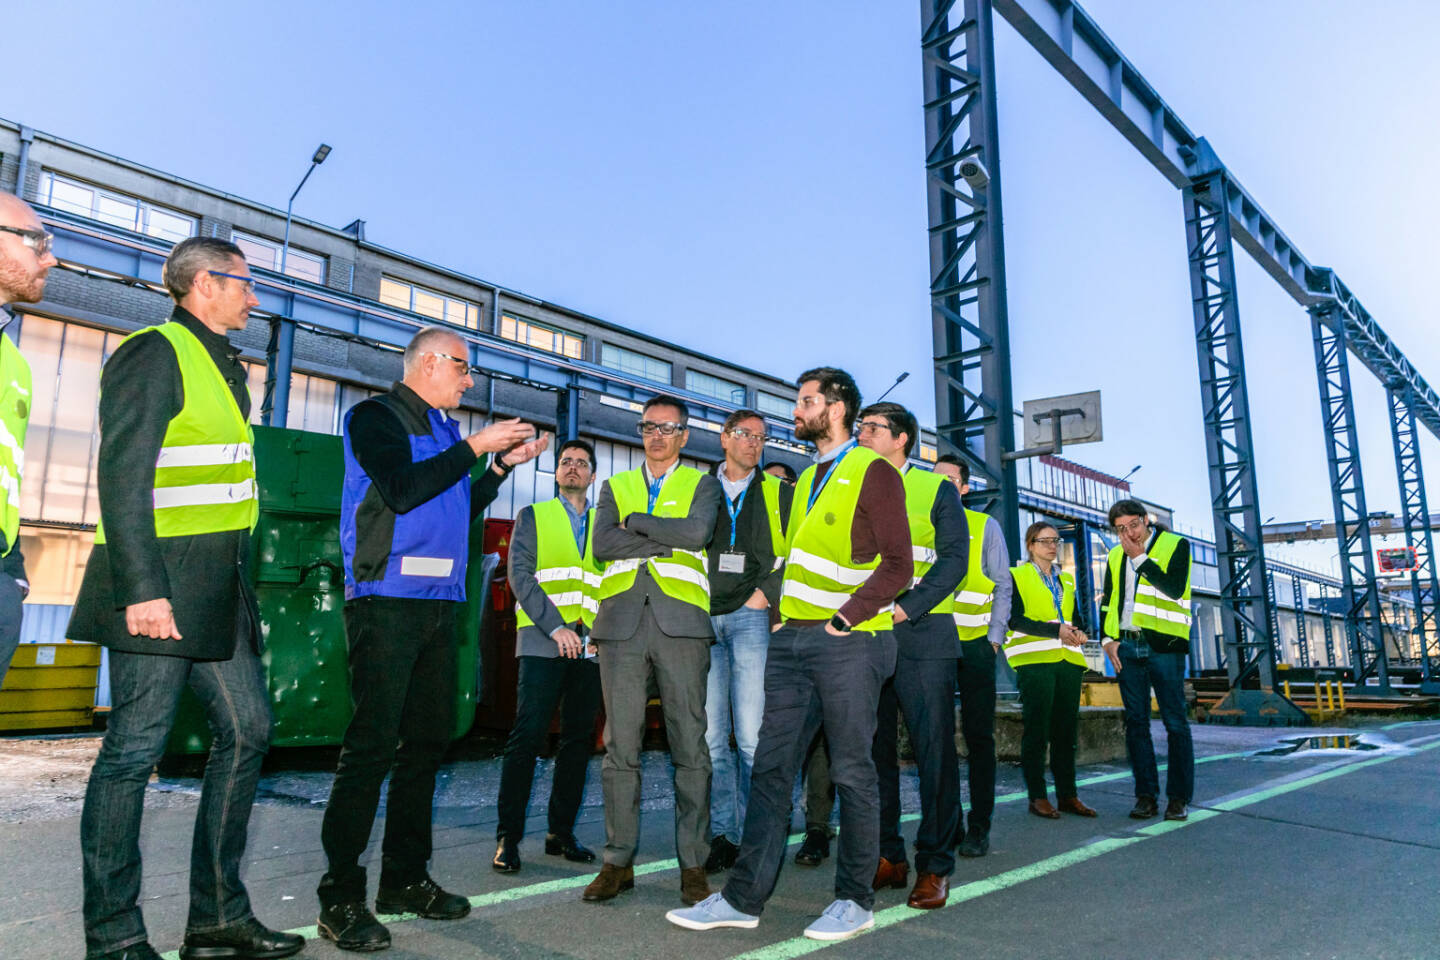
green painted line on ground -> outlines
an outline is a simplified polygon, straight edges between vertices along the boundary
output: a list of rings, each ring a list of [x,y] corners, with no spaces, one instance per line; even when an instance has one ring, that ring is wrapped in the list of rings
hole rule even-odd
[[[1242,795],[1211,808],[1194,809],[1186,821],[1165,821],[1142,828],[1128,837],[1102,839],[1082,847],[955,888],[944,909],[1036,879],[1134,845],[1263,801],[1361,770],[1440,747],[1439,739],[1410,751],[1359,761]],[[788,960],[850,941],[818,941],[799,936],[736,955],[729,960]],[[905,905],[898,905],[874,913],[876,930],[910,920],[922,918],[937,912],[916,910]]]
[[[586,886],[593,878],[593,874],[585,874],[560,878],[490,892],[469,897],[468,901],[473,908],[497,905],[531,897],[563,892]],[[680,868],[677,859],[669,858],[635,865],[634,872],[637,877]],[[1130,778],[1130,772],[1126,771],[1098,775],[1078,780],[1076,786],[1084,786]],[[378,919],[389,925],[408,922],[421,918],[414,914],[379,915]],[[1250,751],[1213,755],[1195,759],[1197,764],[1248,756]],[[1028,798],[1024,791],[997,796],[996,804],[1017,802]],[[312,939],[318,937],[318,927],[310,926],[285,931]],[[787,847],[802,843],[804,833],[792,833],[787,839]],[[910,814],[901,817],[901,823],[918,821],[921,814]],[[162,954],[162,960],[178,960],[178,950]],[[1165,770],[1168,764],[1158,764],[1160,770]]]

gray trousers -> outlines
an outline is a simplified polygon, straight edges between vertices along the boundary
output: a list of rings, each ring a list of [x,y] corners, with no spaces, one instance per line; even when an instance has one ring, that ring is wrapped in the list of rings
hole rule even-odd
[[[645,730],[648,679],[653,675],[658,688],[674,772],[676,851],[681,868],[702,867],[709,852],[709,801],[711,766],[705,739],[707,721],[705,709],[710,638],[670,637],[661,631],[647,603],[636,634],[629,639],[597,641],[601,686],[606,715],[602,777],[606,833],[603,862],[621,867],[632,865],[638,841],[641,782],[640,756]]]
[[[12,658],[19,644],[22,614],[22,594],[16,580],[8,574],[0,572],[0,685],[2,685]]]

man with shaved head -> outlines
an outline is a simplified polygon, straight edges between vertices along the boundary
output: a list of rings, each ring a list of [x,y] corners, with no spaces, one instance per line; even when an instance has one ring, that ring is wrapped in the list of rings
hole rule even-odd
[[[24,466],[23,450],[32,398],[29,366],[16,345],[19,325],[8,305],[15,303],[32,303],[41,301],[48,271],[57,262],[51,251],[52,238],[29,205],[12,194],[0,193],[0,328],[9,334],[0,334],[0,685],[19,641],[22,602],[29,589],[22,553],[18,545],[20,484]]]
[[[431,919],[457,919],[469,913],[469,901],[443,890],[427,873],[432,848],[431,811],[437,770],[454,728],[457,606],[464,601],[471,521],[495,498],[500,483],[515,466],[536,456],[548,446],[532,425],[503,420],[462,438],[458,423],[446,415],[473,385],[468,345],[454,329],[433,325],[415,333],[404,353],[403,379],[389,392],[357,403],[345,416],[341,533],[353,716],[347,729],[322,827],[322,844],[329,864],[317,891],[320,903],[319,934],[346,950],[371,951],[389,947],[390,934],[368,909],[366,871],[360,863],[371,833],[383,780],[390,777],[376,908],[382,914],[414,913]]]

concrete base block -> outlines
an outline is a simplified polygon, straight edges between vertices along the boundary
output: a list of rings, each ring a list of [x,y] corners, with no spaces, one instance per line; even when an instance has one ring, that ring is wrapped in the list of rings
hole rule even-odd
[[[1123,709],[1119,707],[1081,705],[1079,718],[1077,763],[1082,765],[1126,759]],[[1020,703],[1003,701],[997,704],[995,729],[997,760],[1019,762],[1023,727]],[[903,718],[899,724],[899,754],[902,759],[914,760]],[[960,756],[969,757],[961,728],[960,709],[957,703],[955,743]]]

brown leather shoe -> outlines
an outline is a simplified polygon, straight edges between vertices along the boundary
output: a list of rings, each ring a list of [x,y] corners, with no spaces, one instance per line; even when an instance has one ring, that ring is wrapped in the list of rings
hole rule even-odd
[[[948,877],[930,873],[919,873],[914,886],[907,900],[909,907],[920,909],[937,909],[943,907],[946,903],[949,891]]]
[[[611,900],[621,892],[633,889],[634,885],[633,867],[629,866],[621,867],[606,863],[593,881],[587,886],[582,894],[582,899],[591,902],[598,902]]]
[[[707,883],[705,868],[701,867],[682,868],[681,873],[681,900],[688,906],[692,906],[709,897],[712,892]]]
[[[908,863],[903,861],[896,863],[881,857],[879,862],[872,885],[875,891],[887,888],[901,889],[907,885],[908,877]]]
[[[1030,799],[1028,809],[1031,814],[1044,818],[1051,819],[1059,819],[1060,815],[1054,806],[1050,803],[1048,799],[1042,798],[1038,799]]]
[[[1075,796],[1059,799],[1057,806],[1058,810],[1084,817],[1094,818],[1098,816],[1097,811],[1087,806]]]

